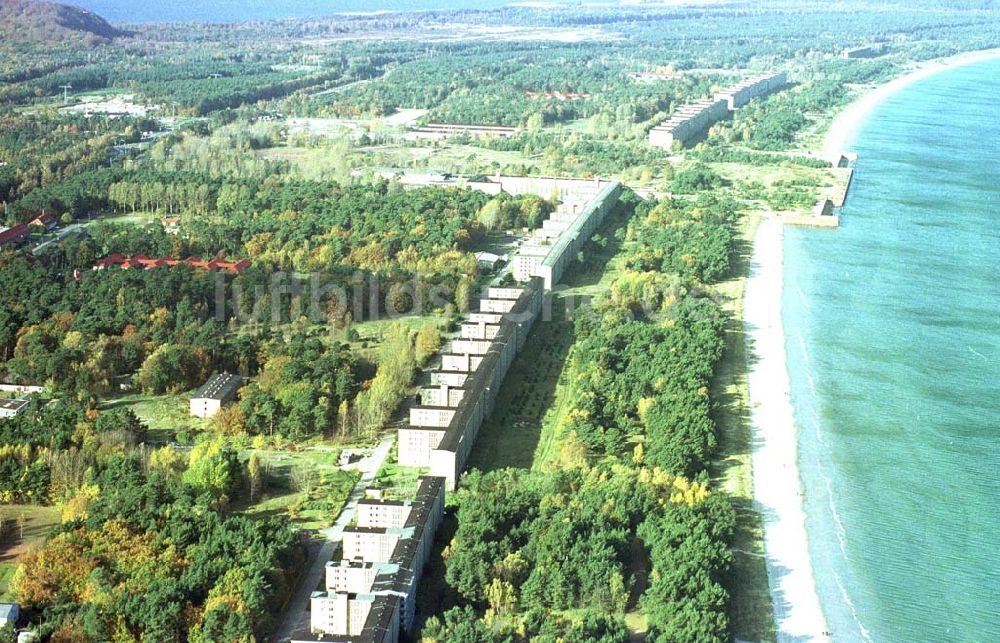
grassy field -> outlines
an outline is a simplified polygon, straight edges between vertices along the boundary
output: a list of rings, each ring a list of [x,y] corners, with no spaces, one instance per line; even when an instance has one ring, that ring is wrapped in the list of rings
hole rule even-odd
[[[60,509],[53,507],[30,505],[0,505],[0,518],[5,523],[12,523],[10,531],[3,530],[10,535],[0,547],[0,602],[9,602],[14,599],[10,594],[10,581],[17,566],[17,558],[30,547],[43,541],[52,527],[60,522]],[[25,515],[23,537],[16,523],[21,514]]]
[[[233,508],[249,516],[264,517],[275,515],[285,515],[297,528],[314,530],[329,527],[340,513],[359,477],[357,472],[340,470],[338,463],[340,451],[336,449],[309,450],[295,452],[275,451],[257,451],[263,463],[270,488],[252,504],[246,501]]]
[[[751,459],[751,431],[749,421],[749,397],[747,381],[747,355],[742,320],[743,294],[750,265],[753,237],[760,220],[756,215],[743,218],[739,232],[733,277],[713,287],[717,300],[729,317],[725,340],[726,350],[712,383],[712,397],[715,402],[713,417],[719,428],[720,458],[713,463],[712,473],[715,480],[732,498],[738,515],[737,530],[733,543],[734,560],[729,579],[731,632],[736,640],[774,640],[775,627],[765,565],[760,517],[753,509],[753,497]]]
[[[358,339],[352,342],[348,342],[351,346],[352,351],[367,358],[372,358],[377,351],[378,346],[392,324],[398,322],[415,331],[419,330],[424,324],[429,323],[443,324],[447,319],[444,315],[407,315],[392,319],[388,318],[353,322],[350,328],[357,333]]]
[[[414,496],[417,489],[419,476],[428,474],[428,469],[421,467],[406,467],[394,462],[387,462],[379,471],[376,476],[377,482],[385,489],[389,490],[393,497],[404,498],[410,498]]]
[[[725,179],[732,182],[756,182],[770,188],[776,184],[799,182],[823,186],[832,186],[835,182],[835,177],[829,168],[812,168],[799,165],[749,165],[737,163],[711,163],[710,166]]]
[[[381,145],[352,149],[342,161],[351,167],[366,168],[380,168],[385,171],[407,168],[420,172],[494,173],[499,168],[513,165],[522,166],[537,166],[541,164],[539,159],[528,158],[518,152],[497,151],[468,145],[444,143],[438,146]],[[323,147],[299,147],[283,146],[263,150],[258,153],[264,158],[289,162],[298,173],[313,177],[316,173],[343,171],[330,158],[331,150]]]
[[[505,379],[493,411],[484,423],[470,457],[469,467],[487,471],[505,467],[530,468],[545,468],[558,458],[558,429],[569,401],[569,390],[564,375],[570,350],[575,341],[573,311],[588,304],[588,299],[606,290],[622,268],[615,259],[621,251],[621,243],[613,238],[614,229],[625,224],[620,217],[614,217],[607,222],[599,233],[610,238],[606,249],[590,244],[585,251],[585,264],[571,268],[563,279],[565,287],[552,295],[550,319],[537,322],[524,348],[515,359]]]
[[[153,212],[138,211],[133,213],[110,214],[101,218],[100,220],[109,223],[124,225],[128,225],[143,226],[159,222],[160,218],[173,215],[158,214]]]
[[[100,410],[109,410],[117,408],[130,408],[142,420],[146,423],[153,437],[165,439],[171,439],[176,432],[197,432],[209,429],[212,425],[211,419],[190,416],[189,400],[194,391],[189,391],[178,395],[148,395],[137,393],[126,395],[108,400],[101,404]]]

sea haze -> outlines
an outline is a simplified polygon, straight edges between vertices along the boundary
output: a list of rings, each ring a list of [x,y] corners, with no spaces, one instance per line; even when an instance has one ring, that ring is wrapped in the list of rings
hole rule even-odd
[[[854,145],[860,156],[854,185],[837,231],[789,230],[786,236],[784,316],[812,558],[819,594],[835,641],[1000,641],[1000,566],[996,565],[1000,542],[1000,406],[1000,235],[996,215],[1000,202],[1000,128],[995,101],[1000,92],[1000,59],[945,71],[908,87],[881,103],[858,133]]]
[[[191,21],[221,23],[288,18],[303,18],[327,16],[345,12],[412,11],[450,9],[492,9],[510,4],[512,0],[210,0],[174,0],[170,2],[151,2],[131,0],[72,0],[71,4],[75,4],[95,12],[111,22],[122,23],[163,22],[184,22]]]

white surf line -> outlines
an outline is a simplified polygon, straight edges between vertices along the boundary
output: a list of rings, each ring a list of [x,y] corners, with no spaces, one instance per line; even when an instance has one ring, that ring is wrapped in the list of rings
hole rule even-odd
[[[783,229],[779,221],[768,219],[759,226],[755,240],[750,275],[747,283],[744,308],[744,327],[750,338],[748,376],[753,436],[752,465],[755,503],[763,521],[766,563],[779,641],[829,640],[827,624],[818,598],[809,552],[798,460],[797,440],[790,391],[782,317],[783,262],[782,255]]]

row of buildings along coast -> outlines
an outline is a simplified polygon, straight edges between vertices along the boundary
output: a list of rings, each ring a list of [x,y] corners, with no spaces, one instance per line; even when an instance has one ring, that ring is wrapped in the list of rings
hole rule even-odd
[[[788,85],[787,73],[782,71],[755,76],[714,94],[712,98],[679,107],[671,118],[650,130],[649,141],[651,145],[669,150],[675,141],[682,145],[702,134],[714,123],[725,118],[732,112],[744,106],[754,98],[782,89]]]
[[[573,257],[617,204],[621,189],[619,182],[515,177],[498,177],[486,185],[469,183],[466,187],[490,192],[533,193],[562,201],[558,211],[548,220],[560,223],[556,228],[544,226],[525,242],[530,246],[549,240],[544,260],[530,267],[511,261],[517,286],[487,288],[472,312],[466,313],[454,338],[448,342],[409,410],[409,422],[398,430],[398,464],[428,469],[412,498],[386,498],[372,488],[358,504],[354,522],[344,530],[340,560],[326,563],[324,587],[311,596],[308,628],[293,634],[292,642],[389,643],[413,635],[415,602],[422,571],[433,547],[434,536],[443,516],[445,493],[454,490],[482,424],[491,411],[506,374],[542,312],[544,292],[560,279],[569,257]]]

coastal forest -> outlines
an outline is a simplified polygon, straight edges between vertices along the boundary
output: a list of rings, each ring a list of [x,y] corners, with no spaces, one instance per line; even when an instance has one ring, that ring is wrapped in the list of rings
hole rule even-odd
[[[596,641],[701,642],[774,639],[775,627],[748,478],[748,440],[723,389],[742,358],[733,344],[752,228],[765,216],[805,216],[839,186],[838,161],[815,152],[833,114],[858,94],[924,61],[1000,45],[1000,7],[984,0],[949,9],[921,0],[898,12],[870,2],[539,7],[363,14],[237,23],[110,23],[92,12],[47,2],[0,1],[0,399],[21,405],[0,419],[0,603],[18,603],[22,629],[45,641],[265,641],[282,628],[301,582],[363,477],[351,458],[389,443],[431,366],[487,285],[515,282],[506,261],[567,202],[565,195],[480,191],[500,176],[616,180],[625,186],[613,213],[567,268],[568,293],[587,302],[564,314],[565,293],[550,293],[557,316],[538,323],[487,424],[517,448],[472,447],[475,462],[446,500],[445,517],[420,583],[412,640],[425,642]],[[667,149],[649,144],[649,132],[685,107],[753,75],[786,70],[790,83],[711,124],[695,140]],[[244,377],[237,399],[209,419],[188,412],[197,390],[218,372]],[[371,483],[404,498],[425,471],[399,465],[396,447],[388,447]],[[872,48],[862,59],[842,53],[858,46]]]

